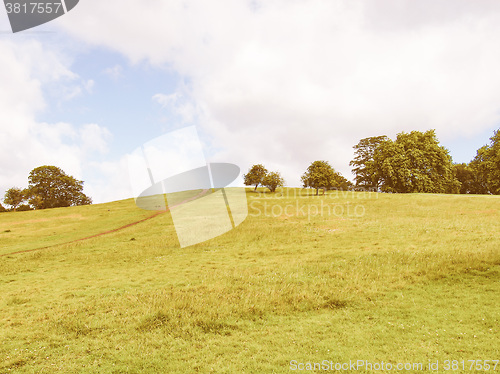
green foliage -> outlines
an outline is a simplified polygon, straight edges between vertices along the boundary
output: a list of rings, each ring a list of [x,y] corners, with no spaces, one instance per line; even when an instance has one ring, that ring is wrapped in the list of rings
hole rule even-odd
[[[350,163],[353,168],[357,187],[372,189],[379,189],[384,192],[390,192],[409,193],[414,192],[447,193],[500,194],[500,131],[496,131],[491,139],[491,144],[478,149],[475,159],[469,164],[452,164],[452,159],[447,150],[439,144],[433,129],[423,133],[419,131],[405,132],[398,134],[395,141],[383,136],[362,139],[355,147],[355,157]]]
[[[344,178],[341,174],[337,173],[327,161],[314,161],[307,169],[305,173],[300,177],[304,188],[312,188],[316,189],[316,194],[317,196],[320,188],[325,189],[348,189],[352,184]]]
[[[431,193],[458,193],[460,185],[454,174],[451,157],[446,149],[438,144],[434,129],[423,133],[417,130],[407,133],[403,132],[397,135],[397,139],[394,141],[387,139],[380,142],[374,152],[373,158],[377,175],[376,179],[380,181],[382,192],[412,193],[418,192]]]
[[[24,204],[20,205],[17,209],[17,211],[26,211],[33,210],[30,205],[26,204]]]
[[[41,209],[61,207],[66,207],[74,205],[87,205],[92,203],[91,199],[82,192],[83,188],[83,181],[80,181],[71,176],[67,175],[64,171],[57,167],[53,166],[42,166],[32,170],[29,175],[29,186],[27,190],[30,204],[37,209]]]
[[[348,180],[339,173],[338,172],[334,172],[333,179],[331,184],[330,189],[344,190],[348,190],[352,189],[353,185],[351,181]]]
[[[388,140],[387,136],[379,136],[375,137],[372,137],[361,139],[358,144],[353,147],[355,150],[355,158],[350,162],[350,166],[354,166],[352,171],[355,176],[356,187],[360,187],[364,189],[373,190],[378,190],[379,186],[379,177],[374,159],[374,155],[375,151],[380,144],[381,143]]]
[[[25,199],[24,191],[22,189],[15,187],[13,187],[6,191],[4,199],[4,203],[11,206],[11,208],[15,211],[17,210],[18,206],[22,204],[22,203]]]
[[[275,190],[279,187],[283,187],[285,182],[283,178],[281,176],[279,172],[270,172],[264,177],[262,181],[262,185],[270,189],[271,192],[275,192]]]
[[[255,190],[254,188],[255,191],[260,183],[261,185],[264,178],[267,174],[268,172],[266,168],[261,164],[257,164],[252,166],[248,172],[248,173],[243,175],[244,180],[244,184],[248,186],[251,185],[255,185]]]
[[[471,162],[470,166],[475,173],[479,184],[487,193],[496,194],[496,195],[500,194],[500,130],[496,130],[490,140],[490,145],[485,145],[478,150],[476,156]]]
[[[453,166],[455,174],[457,179],[461,184],[459,193],[463,194],[484,194],[488,193],[486,186],[480,181],[477,174],[472,166],[468,164],[464,163],[454,164]]]

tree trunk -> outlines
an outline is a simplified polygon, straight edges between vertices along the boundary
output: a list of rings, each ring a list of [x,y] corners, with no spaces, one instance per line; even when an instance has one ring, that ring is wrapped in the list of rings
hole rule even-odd
[[[256,190],[258,186],[258,184],[256,184],[254,191],[256,191]]]
[[[318,196],[319,192],[319,188],[316,188],[316,196]]]

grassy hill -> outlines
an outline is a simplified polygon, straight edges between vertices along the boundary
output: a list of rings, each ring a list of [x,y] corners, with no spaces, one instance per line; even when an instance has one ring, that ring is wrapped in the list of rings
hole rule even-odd
[[[500,360],[500,319],[500,197],[490,196],[411,194],[406,195],[332,192],[318,198],[298,189],[288,189],[276,194],[248,192],[249,216],[240,226],[222,236],[181,250],[169,212],[132,226],[84,241],[65,243],[115,229],[153,214],[137,208],[132,199],[100,205],[0,214],[0,372],[31,373],[287,373],[300,363],[341,363],[360,360],[370,363],[422,363],[425,370],[430,360],[444,369],[446,360],[457,360],[463,373],[461,360],[485,360]],[[360,366],[358,372],[373,372]]]

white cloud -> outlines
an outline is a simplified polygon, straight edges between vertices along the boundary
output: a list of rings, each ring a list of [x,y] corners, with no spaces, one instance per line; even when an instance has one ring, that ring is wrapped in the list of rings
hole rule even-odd
[[[121,52],[134,62],[145,59],[158,66],[166,66],[187,77],[191,83],[188,102],[192,103],[203,131],[214,139],[213,147],[222,149],[215,157],[247,167],[258,162],[281,169],[290,183],[298,183],[298,177],[312,160],[326,159],[350,178],[348,163],[352,156],[352,146],[362,137],[385,134],[392,136],[403,130],[436,128],[441,140],[474,134],[498,124],[500,109],[500,43],[500,2],[487,0],[479,2],[442,0],[384,0],[346,1],[295,0],[195,2],[122,0],[108,1],[87,0],[60,21],[65,28],[85,41]],[[156,101],[170,104],[175,99],[156,95]]]
[[[88,179],[84,185],[84,192],[93,199],[94,203],[114,201],[133,197],[133,192],[131,186],[129,177],[127,160],[125,156],[116,161],[90,162],[87,169]]]
[[[13,186],[26,187],[28,175],[33,168],[43,165],[57,165],[69,174],[81,179],[86,173],[86,164],[97,152],[102,153],[106,151],[110,134],[108,130],[96,124],[87,124],[80,128],[68,123],[45,123],[36,120],[37,114],[46,107],[45,99],[41,88],[45,85],[64,85],[66,79],[79,79],[68,67],[57,51],[44,47],[35,40],[17,39],[15,43],[9,39],[0,40],[0,145],[0,197],[5,190]]]
[[[82,83],[84,88],[87,93],[92,93],[92,91],[95,85],[95,81],[91,79],[87,80]]]
[[[57,99],[59,105],[64,101],[68,101],[80,96],[85,93],[92,93],[92,90],[95,84],[94,80],[90,79],[90,80],[77,79],[76,77],[69,82],[61,83],[63,82],[58,82],[52,90],[51,90],[53,94]]]
[[[192,124],[198,115],[195,105],[191,102],[182,94],[175,92],[175,93],[167,95],[160,93],[153,95],[152,99],[159,104],[164,108],[167,109],[178,118],[182,124]]]
[[[88,152],[97,151],[100,153],[108,153],[108,141],[113,137],[109,130],[96,124],[86,124],[80,129],[79,133],[81,141],[81,146],[83,151]]]
[[[169,95],[161,94],[157,94],[153,95],[152,99],[165,108],[166,107],[173,106],[177,100],[178,96],[179,98],[179,93],[174,93]]]
[[[110,77],[115,80],[116,80],[122,77],[123,75],[123,70],[122,66],[118,65],[114,65],[116,66],[106,68],[103,72]]]

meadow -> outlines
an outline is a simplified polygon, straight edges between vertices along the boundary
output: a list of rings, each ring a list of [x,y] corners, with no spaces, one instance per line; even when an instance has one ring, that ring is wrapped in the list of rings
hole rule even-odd
[[[243,223],[225,234],[190,247],[180,248],[169,212],[115,232],[77,242],[66,243],[123,226],[154,214],[136,207],[133,199],[88,206],[0,214],[0,373],[264,373],[325,372],[326,365],[309,371],[305,363],[329,363],[328,372],[337,364],[356,362],[359,373],[388,372],[365,367],[370,363],[390,365],[422,363],[422,369],[407,366],[402,372],[429,371],[429,363],[438,364],[440,372],[500,371],[493,360],[500,360],[500,196],[468,195],[396,194],[330,191],[324,196],[314,196],[311,190],[284,189],[274,193],[248,190],[249,215]]]

